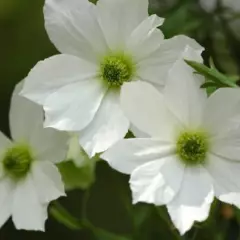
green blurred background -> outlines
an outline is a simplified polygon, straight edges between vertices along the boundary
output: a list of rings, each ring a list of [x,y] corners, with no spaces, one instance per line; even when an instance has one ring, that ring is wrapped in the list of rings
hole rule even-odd
[[[94,233],[88,230],[72,231],[56,221],[50,216],[46,226],[46,233],[20,231],[16,231],[10,220],[0,231],[0,240],[21,239],[74,239],[90,240],[94,239],[107,240],[125,240],[125,238],[119,238],[119,235],[132,235],[134,239],[140,240],[177,239],[222,240],[227,239],[231,240],[240,239],[239,232],[239,214],[237,210],[229,206],[216,202],[213,207],[212,214],[207,222],[195,225],[193,229],[184,237],[180,237],[168,218],[165,208],[156,208],[142,204],[142,205],[131,206],[131,197],[128,185],[128,177],[111,170],[104,162],[97,162],[95,181],[89,189],[69,191],[67,198],[61,199],[61,203],[77,218],[86,217],[96,226],[115,234],[106,235],[100,232]],[[43,13],[42,11],[44,0],[0,0],[0,107],[1,111],[0,130],[9,135],[8,119],[9,103],[14,85],[26,77],[33,66],[39,61],[57,53],[54,47],[49,40],[44,28]],[[208,49],[204,54],[206,64],[210,63],[209,58],[220,71],[229,75],[239,75],[240,63],[240,44],[239,40],[240,30],[237,19],[231,9],[225,9],[219,4],[218,8],[209,12],[202,9],[197,0],[151,0],[149,12],[157,14],[167,19],[162,29],[168,38],[178,34],[185,34],[194,38]],[[82,169],[78,174],[82,174],[79,181],[93,181],[92,171],[87,177]]]

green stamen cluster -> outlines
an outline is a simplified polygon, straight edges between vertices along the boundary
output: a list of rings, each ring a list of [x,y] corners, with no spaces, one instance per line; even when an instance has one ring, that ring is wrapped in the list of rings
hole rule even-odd
[[[206,157],[208,149],[208,145],[209,146],[206,134],[202,132],[185,132],[181,134],[180,134],[177,141],[177,153],[180,158],[185,164],[190,165],[195,165],[202,164],[206,161]]]
[[[106,57],[105,57],[101,64],[100,71],[101,78],[111,86],[120,86],[125,82],[130,82],[134,73],[134,65],[132,59],[124,55],[111,55]]]
[[[22,145],[16,145],[6,151],[5,155],[4,155],[2,164],[5,171],[9,176],[15,179],[24,177],[29,171],[31,167],[31,165],[33,161],[33,157],[30,150],[28,146]]]

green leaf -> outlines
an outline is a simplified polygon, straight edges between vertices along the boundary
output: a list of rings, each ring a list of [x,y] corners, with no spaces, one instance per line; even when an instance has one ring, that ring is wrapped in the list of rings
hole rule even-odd
[[[209,81],[215,82],[217,85],[218,86],[227,87],[231,87],[235,88],[238,87],[236,83],[232,81],[232,79],[225,75],[221,73],[216,69],[214,68],[210,68],[201,63],[200,63],[193,61],[185,60],[186,63],[190,66],[199,74],[203,76]]]
[[[93,182],[95,181],[95,167],[96,161],[93,159],[89,159],[87,164],[84,166],[79,168],[75,166],[75,165],[73,161],[69,161],[63,162],[58,165],[59,170],[62,176],[65,186],[66,190],[72,190],[78,188],[82,189],[86,189],[90,187]]]
[[[108,231],[98,228],[92,228],[91,230],[96,240],[131,240],[131,238],[123,236],[120,236],[116,234],[108,232]]]
[[[153,210],[151,205],[141,203],[141,204],[134,205],[133,210],[133,217],[135,228],[137,229],[141,228],[141,227],[144,223],[150,216]]]
[[[208,88],[213,87],[217,87],[217,84],[214,82],[206,82],[202,84],[201,87],[202,88]]]

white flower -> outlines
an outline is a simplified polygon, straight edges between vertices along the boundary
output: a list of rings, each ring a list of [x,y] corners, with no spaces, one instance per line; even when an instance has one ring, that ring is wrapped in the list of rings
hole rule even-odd
[[[163,23],[163,19],[153,15],[148,17],[148,0],[101,0],[95,5],[85,0],[80,1],[74,0],[46,0],[44,9],[45,25],[49,36],[51,40],[62,54],[54,56],[38,63],[32,70],[26,80],[22,95],[44,107],[45,115],[45,126],[68,131],[79,131],[80,143],[91,158],[96,153],[104,151],[117,141],[125,136],[129,127],[129,122],[121,110],[119,95],[126,82],[138,80],[147,81],[161,87],[164,83],[167,72],[178,58],[182,58],[182,51],[186,45],[191,45],[200,55],[203,49],[195,41],[184,36],[178,36],[168,40],[164,40],[163,34],[157,27]]]
[[[162,94],[149,84],[142,82],[129,83],[124,86],[125,90],[122,97],[124,110],[131,121],[139,130],[146,133],[149,137],[121,140],[102,155],[103,159],[107,160],[112,167],[126,174],[131,174],[130,184],[133,196],[133,203],[141,202],[152,203],[156,205],[166,204],[172,220],[182,235],[191,228],[194,221],[202,221],[206,219],[209,213],[209,209],[214,196],[223,201],[240,206],[240,184],[239,180],[240,166],[240,90],[227,88],[217,90],[214,94],[207,98],[205,91],[199,88],[204,80],[197,75],[182,61],[178,61],[170,73],[164,90]],[[190,49],[185,50],[190,54]]]
[[[10,113],[10,125],[12,141],[0,132],[0,224],[1,227],[8,219],[11,215],[14,223],[17,229],[36,230],[44,230],[44,224],[47,217],[47,209],[49,202],[65,195],[63,185],[60,174],[54,164],[64,159],[67,148],[67,134],[57,132],[52,129],[43,129],[43,112],[41,107],[17,95],[22,87],[22,82],[16,87],[12,97]]]

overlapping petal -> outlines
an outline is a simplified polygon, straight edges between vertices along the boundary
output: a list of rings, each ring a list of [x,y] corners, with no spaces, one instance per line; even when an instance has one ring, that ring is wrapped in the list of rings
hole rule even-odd
[[[141,61],[137,64],[138,70],[138,75],[141,80],[147,81],[155,84],[158,86],[163,86],[167,80],[167,76],[169,72],[178,60],[186,58],[190,60],[202,61],[201,54],[203,49],[195,40],[182,35],[179,35],[167,40],[163,41],[157,51],[155,51],[149,56]],[[186,48],[192,48],[196,54],[190,58],[186,51]]]
[[[179,129],[181,129],[181,124],[173,114],[169,110],[166,104],[162,94],[157,91],[154,87],[147,83],[142,82],[138,81],[138,82],[129,83],[125,84],[122,88],[121,99],[121,104],[124,111],[126,115],[129,119],[139,130],[148,134],[151,136],[154,136],[163,140],[172,142],[175,136],[175,132]]]
[[[2,227],[4,223],[8,220],[11,215],[12,208],[12,204],[14,189],[14,183],[9,179],[1,179],[0,182],[0,227]]]
[[[125,116],[122,110],[120,105],[119,94],[119,90],[114,89],[108,91],[105,96],[99,109],[91,123],[84,130],[79,133],[79,140],[81,145],[91,158],[97,153],[103,152],[119,140],[124,138],[128,131],[129,125],[129,121]]]
[[[213,200],[214,194],[211,178],[207,171],[203,168],[190,168],[186,166],[180,189],[177,194],[171,202],[167,205],[168,211],[173,222],[181,234],[183,234],[190,229],[195,221],[204,221],[208,216],[211,204]]]
[[[141,165],[132,172],[130,180],[130,185],[132,192],[133,199],[133,203],[142,202],[151,203],[156,205],[160,205],[169,203],[180,190],[182,180],[184,173],[184,166],[178,162],[177,158],[173,155],[169,155],[164,158],[151,161]]]
[[[225,88],[221,88],[223,89],[219,89],[210,96],[206,104],[204,111],[203,119],[204,127],[211,133],[217,137],[221,138],[228,134],[228,133],[232,128],[236,128],[237,124],[239,127],[240,113],[240,89]]]
[[[212,154],[209,159],[209,161],[206,167],[207,170],[211,176],[214,187],[214,190],[216,197],[223,201],[231,204],[235,204],[236,206],[240,206],[240,184],[238,180],[240,172],[239,163],[237,162],[228,160]]]
[[[169,72],[167,79],[166,86],[164,90],[164,98],[168,105],[171,110],[183,125],[191,128],[196,128],[200,126],[204,107],[207,100],[207,95],[205,90],[200,88],[201,84],[204,82],[204,78],[198,75],[193,73],[193,69],[188,66],[182,59],[178,59],[174,64]],[[187,59],[193,59],[198,57],[198,55],[194,49],[187,47],[183,53]]]
[[[47,218],[47,204],[40,204],[39,197],[34,184],[32,180],[30,175],[21,181],[19,181],[15,190],[13,201],[12,210],[12,219],[16,228],[18,229],[33,230],[38,231],[36,230],[44,231],[45,227],[45,222]]]
[[[62,196],[65,196],[64,187],[61,177],[60,173],[57,168],[56,166],[49,162],[35,162],[32,167],[32,173],[31,173],[34,186],[37,192],[39,198],[39,202],[43,204],[48,204],[50,201],[55,200]]]
[[[108,44],[111,50],[115,50],[118,49],[123,50],[126,41],[129,37],[132,32],[142,21],[148,17],[148,0],[130,0],[132,1],[124,0],[101,0],[97,2],[97,7],[99,22],[106,38]]]
[[[90,79],[92,80],[87,80],[70,84],[59,89],[54,93],[49,96],[46,101],[44,106],[44,110],[46,114],[45,127],[52,127],[61,130],[71,131],[80,130],[84,129],[93,119],[100,106],[105,94],[107,90],[107,86],[100,81],[96,79]]]
[[[46,0],[44,8],[45,26],[49,36],[51,40],[60,52],[77,56],[95,63],[98,59],[98,56],[102,54],[108,50],[107,44],[104,36],[100,26],[98,22],[96,11],[96,6],[86,0],[79,1],[73,0],[63,0],[59,1],[55,0]]]
[[[181,203],[177,201],[179,199],[177,199],[173,202],[167,205],[168,212],[170,216],[172,221],[176,227],[179,231],[181,235],[184,235],[193,225],[195,221],[197,221],[201,222],[206,220],[209,214],[210,209],[212,201],[213,195],[211,192],[207,197],[207,201],[203,205],[199,207],[195,207],[186,205],[182,205]]]
[[[163,24],[164,20],[156,15],[152,15],[147,18],[140,23],[138,27],[134,30],[128,38],[126,43],[127,51],[128,52],[129,51],[133,56],[137,63],[138,62],[146,58],[158,49],[162,43],[164,36],[162,32],[158,29],[156,28]]]
[[[19,95],[23,85],[23,82],[20,82],[15,88],[12,97],[11,103],[10,114],[9,118],[10,122],[11,135],[15,142],[26,143],[30,145],[39,160],[44,160],[48,161],[57,162],[64,160],[66,153],[67,149],[67,145],[68,135],[65,133],[57,131],[53,129],[47,129],[43,128],[44,115],[43,108]]]
[[[115,169],[119,171],[127,174],[131,174],[133,170],[142,165],[150,161],[152,161],[161,157],[164,157],[174,152],[174,146],[166,142],[156,139],[151,139],[148,138],[144,139],[128,139],[122,140],[117,143],[100,156],[104,159]]]
[[[43,106],[48,97],[64,86],[85,80],[95,78],[97,69],[97,65],[88,62],[74,56],[64,54],[60,54],[49,58],[43,61],[38,62],[35,67],[31,70],[29,74],[25,80],[23,89],[21,94],[31,100]]]

